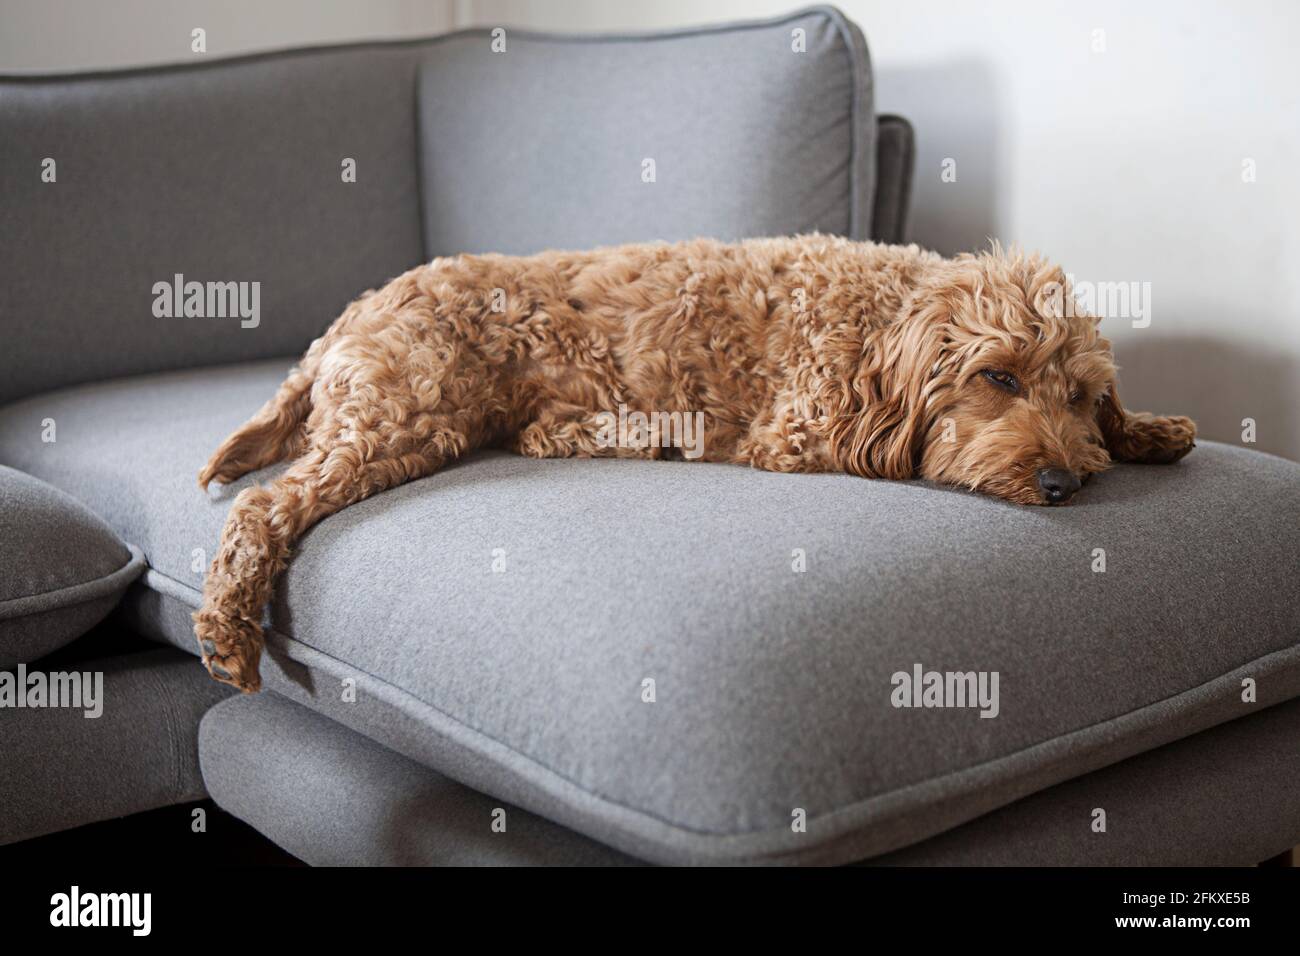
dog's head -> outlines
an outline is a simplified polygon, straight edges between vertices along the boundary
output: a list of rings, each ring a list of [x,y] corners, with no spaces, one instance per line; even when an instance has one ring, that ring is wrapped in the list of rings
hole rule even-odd
[[[966,487],[1024,504],[1066,503],[1090,476],[1107,468],[1113,460],[1171,463],[1189,452],[1196,429],[1188,419],[1127,414],[1119,404],[1115,384],[1116,368],[1108,341],[1097,332],[1098,319],[1077,313],[1063,271],[1036,258],[995,249],[988,253],[936,263],[905,301],[900,320],[870,336],[850,391],[852,408],[832,425],[831,444],[849,470],[871,476],[894,478],[920,477]]]

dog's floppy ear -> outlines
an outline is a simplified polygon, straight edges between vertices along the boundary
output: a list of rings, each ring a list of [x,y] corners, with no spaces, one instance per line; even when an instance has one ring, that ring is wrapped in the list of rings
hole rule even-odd
[[[1107,450],[1113,460],[1123,462],[1164,464],[1176,462],[1193,449],[1196,430],[1195,423],[1185,417],[1162,417],[1144,413],[1125,412],[1119,401],[1113,378],[1097,406],[1097,421]]]
[[[943,341],[943,325],[930,316],[914,321],[899,322],[870,334],[862,345],[862,361],[852,378],[843,385],[841,406],[829,425],[828,436],[831,451],[842,470],[864,477],[903,480],[915,477],[923,441],[929,427],[926,401],[938,370]]]

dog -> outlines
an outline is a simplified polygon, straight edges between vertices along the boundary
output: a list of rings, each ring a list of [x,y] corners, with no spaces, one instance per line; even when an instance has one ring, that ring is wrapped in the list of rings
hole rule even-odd
[[[636,441],[610,442],[607,424],[616,408],[651,413],[703,414],[705,438],[699,460],[742,464],[777,472],[841,472],[878,479],[929,479],[1028,505],[1065,505],[1087,479],[1115,462],[1171,463],[1193,448],[1196,427],[1188,418],[1129,413],[1119,403],[1110,343],[1097,332],[1098,320],[1063,307],[1070,293],[1063,271],[1038,257],[999,248],[947,259],[918,247],[882,245],[815,234],[727,243],[704,239],[527,256],[471,255],[435,259],[356,299],[309,349],[269,403],[219,447],[198,477],[202,489],[289,458],[289,468],[267,484],[242,490],[231,509],[193,621],[203,660],[213,677],[249,693],[258,689],[262,615],[295,541],[322,518],[387,489],[420,478],[479,447],[504,447],[532,457],[663,457],[675,454],[652,432]]]

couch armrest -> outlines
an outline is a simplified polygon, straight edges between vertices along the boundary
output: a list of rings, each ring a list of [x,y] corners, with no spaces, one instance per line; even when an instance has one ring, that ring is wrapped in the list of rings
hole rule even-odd
[[[915,156],[915,145],[913,128],[908,120],[900,116],[885,114],[877,117],[876,188],[873,205],[872,238],[877,242],[900,243],[905,242]]]

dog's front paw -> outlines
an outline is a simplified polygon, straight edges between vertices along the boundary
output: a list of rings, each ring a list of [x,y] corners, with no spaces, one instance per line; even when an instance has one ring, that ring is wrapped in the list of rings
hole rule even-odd
[[[259,667],[263,639],[260,626],[238,617],[231,617],[204,608],[194,615],[196,636],[202,655],[203,663],[212,677],[220,682],[233,686],[245,693],[256,693],[261,687]]]
[[[1175,462],[1187,455],[1195,446],[1196,426],[1191,419],[1181,416],[1156,416],[1145,413],[1130,413],[1125,422],[1122,436],[1115,447],[1119,460],[1151,464],[1167,464]]]
[[[1149,446],[1145,460],[1150,463],[1165,464],[1177,461],[1189,453],[1195,447],[1196,425],[1191,419],[1181,416],[1157,417],[1144,423],[1148,431],[1147,439]]]

